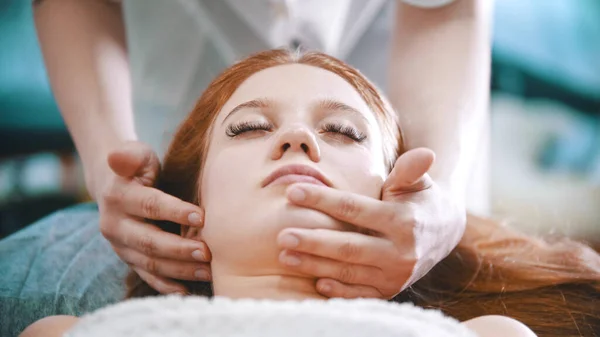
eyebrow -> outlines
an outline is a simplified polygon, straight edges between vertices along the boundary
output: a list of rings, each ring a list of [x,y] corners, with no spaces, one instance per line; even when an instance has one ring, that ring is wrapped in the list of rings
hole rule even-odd
[[[238,105],[230,111],[223,121],[222,124],[224,124],[227,119],[234,114],[239,111],[246,108],[250,108],[259,109],[272,107],[276,104],[272,100],[264,98],[258,98],[260,99],[256,99],[248,101]]]
[[[357,116],[365,120],[365,116],[358,110],[344,103],[337,101],[333,99],[322,99],[313,104],[313,109],[324,110],[332,111],[331,110],[346,112]],[[273,100],[265,98],[260,98],[252,100],[240,104],[231,110],[223,120],[222,125],[231,116],[240,110],[248,108],[253,109],[257,109],[270,108],[276,105],[276,104]]]
[[[365,120],[365,117],[359,110],[341,102],[337,101],[333,99],[322,99],[317,102],[315,106],[318,109],[331,111],[332,110],[346,112],[357,116]]]

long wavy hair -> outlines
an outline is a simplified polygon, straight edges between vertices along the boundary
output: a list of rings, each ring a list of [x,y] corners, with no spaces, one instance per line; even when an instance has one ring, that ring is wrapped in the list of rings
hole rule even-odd
[[[502,223],[468,215],[465,233],[457,247],[424,277],[392,300],[402,302],[408,301],[422,307],[439,309],[448,315],[462,321],[479,316],[496,314],[512,317],[524,323],[540,336],[593,336],[600,332],[600,256],[585,244],[565,238],[552,240],[524,235]],[[199,204],[198,185],[207,150],[213,122],[223,106],[238,87],[250,76],[264,69],[285,64],[303,64],[318,67],[339,75],[356,89],[374,113],[383,131],[386,163],[390,169],[398,155],[403,151],[402,135],[395,113],[384,97],[360,72],[339,60],[318,52],[303,53],[277,49],[255,54],[235,64],[216,77],[204,92],[191,112],[179,128],[165,156],[163,167],[156,187],[187,202]],[[135,272],[131,271],[127,279],[127,298],[159,295],[156,291],[143,281]],[[194,295],[213,296],[210,284],[203,282],[184,282]],[[188,229],[175,223],[159,222],[158,226],[167,231],[183,235]]]

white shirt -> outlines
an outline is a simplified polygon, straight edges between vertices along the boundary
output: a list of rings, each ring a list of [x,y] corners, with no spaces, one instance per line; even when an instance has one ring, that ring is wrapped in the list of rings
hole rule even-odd
[[[140,140],[152,146],[162,158],[176,129],[211,80],[231,63],[257,51],[291,45],[296,41],[310,49],[317,49],[344,60],[358,69],[384,91],[387,79],[386,72],[394,13],[395,1],[382,0],[128,0],[123,2],[133,89],[133,103],[136,131]],[[449,0],[409,0],[426,4]]]

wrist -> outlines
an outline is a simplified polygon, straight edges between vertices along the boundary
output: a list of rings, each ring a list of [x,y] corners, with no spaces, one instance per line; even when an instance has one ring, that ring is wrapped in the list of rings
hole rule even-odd
[[[92,150],[93,156],[87,158],[87,162],[84,161],[84,174],[86,186],[90,197],[97,201],[100,199],[107,183],[112,179],[115,175],[108,163],[108,157],[110,153],[121,146],[126,141],[119,139],[118,141],[112,142],[107,142],[97,145],[93,152]]]
[[[105,136],[105,141],[99,143],[95,143],[92,147],[87,149],[88,156],[83,156],[84,174],[86,186],[90,197],[97,201],[101,196],[106,185],[115,175],[108,162],[108,157],[110,153],[120,148],[126,143],[132,141],[138,141],[135,135],[128,135],[116,134],[109,132],[104,132]]]
[[[110,176],[111,172],[107,159],[108,153],[101,154],[103,155],[98,155],[94,162],[88,165],[84,165],[84,175],[86,187],[89,195],[92,199],[97,201],[101,196],[102,191],[108,180]]]

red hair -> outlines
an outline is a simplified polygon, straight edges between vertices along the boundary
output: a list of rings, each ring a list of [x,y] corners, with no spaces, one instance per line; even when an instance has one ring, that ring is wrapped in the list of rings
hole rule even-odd
[[[541,336],[592,335],[600,330],[600,304],[594,303],[600,299],[600,256],[586,245],[568,239],[552,242],[521,234],[497,222],[469,216],[465,233],[461,241],[451,254],[418,282],[395,298],[396,301],[410,301],[422,307],[440,309],[445,313],[460,320],[465,320],[483,315],[494,314],[506,315],[522,321]],[[253,74],[274,66],[298,63],[322,68],[338,75],[354,87],[374,113],[383,132],[385,161],[389,169],[403,149],[403,141],[395,113],[385,99],[371,83],[356,70],[338,59],[318,52],[295,53],[285,50],[269,50],[251,56],[225,70],[210,84],[176,134],[165,157],[157,188],[186,201],[199,204],[198,184],[214,120],[225,103],[242,83]],[[128,278],[128,297],[158,295],[132,271]],[[195,294],[212,296],[210,284],[198,282],[185,282],[186,286]],[[185,229],[176,224],[163,222],[158,225],[168,232],[185,233]]]

